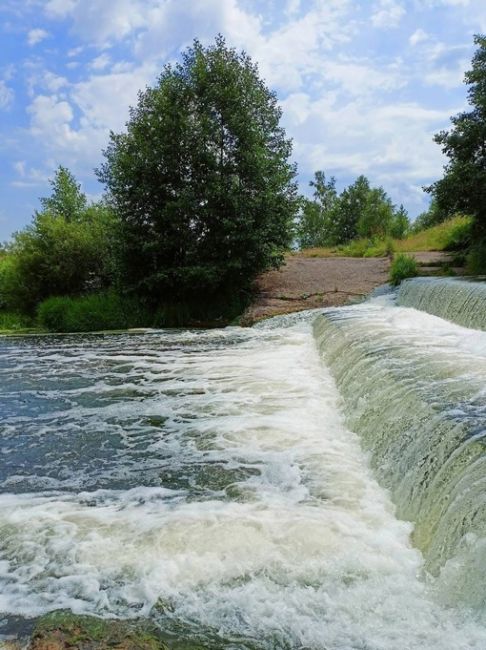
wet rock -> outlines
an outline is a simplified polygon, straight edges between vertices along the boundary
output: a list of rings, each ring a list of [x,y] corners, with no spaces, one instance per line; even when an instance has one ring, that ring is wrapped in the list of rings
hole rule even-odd
[[[63,650],[67,649],[92,650],[168,650],[166,644],[160,639],[157,629],[147,622],[110,620],[101,619],[91,616],[80,616],[64,610],[51,613],[39,619],[32,635],[28,650]]]

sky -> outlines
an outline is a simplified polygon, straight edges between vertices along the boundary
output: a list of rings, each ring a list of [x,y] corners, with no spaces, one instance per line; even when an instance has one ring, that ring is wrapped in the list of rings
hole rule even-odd
[[[335,177],[339,191],[364,173],[374,185],[382,185],[396,204],[403,203],[412,217],[426,209],[429,199],[421,188],[440,177],[445,160],[432,135],[450,125],[450,117],[467,107],[467,89],[462,80],[474,53],[473,36],[486,31],[486,0],[0,0],[0,242],[29,223],[41,197],[50,195],[49,181],[59,164],[70,168],[91,200],[99,199],[104,191],[93,171],[102,161],[110,130],[123,131],[130,105],[136,105],[138,91],[153,84],[165,63],[177,61],[182,51],[196,38],[210,44],[218,33],[225,35],[228,44],[245,50],[259,66],[261,76],[276,93],[283,111],[282,123],[294,143],[293,158],[298,165],[301,192],[310,193],[308,183],[317,169]]]

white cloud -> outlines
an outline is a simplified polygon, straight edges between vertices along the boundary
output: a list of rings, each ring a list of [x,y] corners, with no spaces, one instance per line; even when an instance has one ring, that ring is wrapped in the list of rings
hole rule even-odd
[[[386,67],[377,68],[367,62],[349,60],[328,61],[323,64],[322,73],[324,78],[333,82],[341,89],[355,96],[362,96],[381,90],[386,91],[399,88],[404,86],[406,82],[402,77],[401,73],[391,65]]]
[[[6,110],[10,107],[13,102],[14,98],[14,93],[12,89],[8,87],[4,80],[0,80],[0,110]]]
[[[398,26],[406,12],[404,6],[395,0],[380,0],[378,4],[375,7],[371,17],[371,21],[374,26],[378,28],[394,28]]]
[[[143,2],[139,0],[117,0],[117,2],[109,2],[105,0],[50,0],[45,7],[46,13],[50,16],[64,19],[69,17],[72,22],[73,31],[79,36],[89,43],[105,46],[111,41],[121,40],[138,28],[146,25],[146,17],[155,0],[147,0]]]
[[[29,46],[34,46],[49,36],[48,32],[44,29],[36,28],[37,29],[32,29],[28,32],[27,39]]]
[[[77,3],[77,0],[48,0],[45,8],[48,15],[64,18],[73,11]]]
[[[429,39],[429,36],[423,29],[419,28],[411,35],[409,39],[409,43],[413,46],[414,46]]]
[[[17,172],[19,176],[24,177],[25,173],[26,161],[16,161],[13,166],[14,166],[15,171]]]
[[[102,70],[109,66],[111,62],[111,58],[105,53],[104,53],[92,60],[89,67],[95,70]]]
[[[287,17],[291,17],[297,14],[299,11],[301,7],[301,0],[287,0],[287,5],[285,11],[285,13]]]
[[[52,73],[50,71],[46,71],[41,80],[43,87],[52,92],[57,92],[61,89],[69,85],[69,84],[66,78]]]

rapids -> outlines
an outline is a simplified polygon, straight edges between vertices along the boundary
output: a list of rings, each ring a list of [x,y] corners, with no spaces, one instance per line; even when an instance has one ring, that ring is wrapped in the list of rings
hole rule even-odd
[[[486,330],[486,283],[469,279],[420,277],[404,281],[400,286],[398,293],[398,305],[412,307],[439,316],[463,326]]]
[[[1,465],[0,470],[0,629],[6,637],[40,614],[58,608],[117,617],[148,616],[166,630],[169,639],[179,638],[208,649],[419,650],[485,649],[486,643],[484,608],[484,482],[482,444],[485,410],[486,336],[381,298],[364,305],[276,319],[254,329],[229,328],[203,332],[153,331],[137,334],[29,337],[0,340]]]

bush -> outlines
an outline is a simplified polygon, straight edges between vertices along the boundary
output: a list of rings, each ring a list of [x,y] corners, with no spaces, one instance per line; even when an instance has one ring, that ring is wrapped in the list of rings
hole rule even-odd
[[[472,220],[468,218],[461,218],[460,216],[452,222],[449,230],[448,228],[444,249],[448,251],[458,251],[467,249],[469,246],[471,241],[472,227]]]
[[[466,259],[466,266],[468,272],[474,275],[481,275],[486,274],[486,241],[481,241],[472,247]]]
[[[394,250],[394,242],[389,236],[383,239],[377,238],[368,239],[364,238],[360,239],[356,239],[344,246],[339,247],[339,251],[343,256],[358,257],[363,257],[367,258],[372,257],[385,257],[391,255]]]
[[[18,331],[26,329],[32,326],[32,322],[30,318],[18,313],[5,311],[0,311],[0,331]]]
[[[118,222],[112,210],[103,203],[89,205],[70,174],[60,167],[53,182],[55,189],[53,197],[41,200],[44,210],[35,214],[31,224],[23,230],[16,233],[4,256],[0,261],[0,308],[33,314],[39,302],[50,296],[69,295],[80,295],[89,291],[105,290],[113,284],[116,275],[118,236]],[[58,190],[61,183],[63,191]]]
[[[398,254],[394,259],[391,265],[389,277],[391,284],[395,286],[399,285],[401,281],[407,278],[418,276],[418,270],[417,261],[413,257],[403,254]]]
[[[151,324],[151,315],[136,299],[124,297],[114,293],[102,293],[75,297],[52,297],[45,300],[38,306],[37,317],[40,326],[52,332],[82,332],[108,330],[147,326]]]

